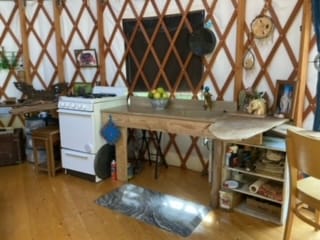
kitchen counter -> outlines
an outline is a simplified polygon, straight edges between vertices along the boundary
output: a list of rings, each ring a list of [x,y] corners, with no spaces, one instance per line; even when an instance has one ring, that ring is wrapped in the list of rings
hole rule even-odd
[[[33,102],[21,104],[3,105],[11,108],[10,113],[14,115],[22,114],[32,112],[37,112],[53,110],[57,109],[57,102],[51,101],[33,101]]]
[[[173,100],[167,109],[163,110],[153,110],[147,98],[137,97],[130,98],[130,106],[125,102],[121,106],[105,109],[103,110],[102,119],[103,123],[107,123],[111,115],[113,122],[121,129],[121,137],[116,146],[116,155],[118,170],[118,179],[122,181],[127,181],[127,158],[128,160],[127,146],[128,128],[142,129],[172,133],[180,135],[186,135],[195,136],[213,139],[214,150],[209,160],[209,174],[212,178],[211,204],[214,208],[218,206],[218,199],[221,182],[221,174],[222,166],[221,157],[223,146],[223,142],[228,139],[221,139],[222,135],[217,138],[215,131],[220,132],[213,126],[217,125],[224,130],[234,131],[243,128],[243,122],[248,122],[246,134],[247,139],[251,138],[255,139],[256,135],[260,135],[265,131],[286,121],[285,119],[263,118],[250,118],[238,116],[234,116],[227,114],[230,112],[235,112],[237,107],[235,102],[231,102],[215,101],[213,105],[213,111],[207,111],[203,110],[201,101],[189,100]],[[240,125],[236,123],[240,120]],[[256,124],[261,122],[265,124]],[[237,135],[235,139],[239,140]]]

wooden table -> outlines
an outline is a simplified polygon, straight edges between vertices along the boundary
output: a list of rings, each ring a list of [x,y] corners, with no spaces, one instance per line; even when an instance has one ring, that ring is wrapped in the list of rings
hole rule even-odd
[[[208,172],[212,171],[213,178],[211,194],[211,204],[214,209],[218,206],[218,200],[221,183],[221,177],[222,163],[221,159],[224,140],[218,139],[209,129],[210,126],[218,121],[224,121],[225,118],[228,118],[227,111],[235,111],[236,107],[235,103],[221,102],[214,102],[213,111],[204,111],[200,101],[186,100],[174,100],[166,110],[159,111],[152,109],[150,103],[145,101],[146,98],[140,98],[136,97],[131,100],[131,104],[128,106],[126,101],[122,106],[105,109],[102,114],[102,119],[103,123],[107,123],[110,115],[115,123],[121,130],[121,137],[116,146],[117,172],[119,181],[127,181],[128,156],[127,147],[128,128],[150,130],[155,131],[159,131],[181,135],[195,136],[213,139],[214,145],[212,167]],[[257,118],[257,122],[262,120]]]
[[[39,112],[43,111],[56,110],[57,108],[57,102],[55,101],[36,101],[26,104],[20,104],[8,105],[12,108],[11,113],[11,114],[15,115],[19,114],[23,114],[33,112]]]

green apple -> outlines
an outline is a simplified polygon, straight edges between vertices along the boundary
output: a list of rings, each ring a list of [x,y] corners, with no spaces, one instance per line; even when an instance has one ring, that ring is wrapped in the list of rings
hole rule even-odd
[[[169,93],[165,91],[162,95],[162,98],[167,99],[169,98]]]
[[[161,98],[161,94],[159,92],[155,92],[157,93],[153,94],[153,98],[156,99],[160,99]]]
[[[148,93],[148,98],[151,98],[152,99],[154,94],[151,92]]]
[[[159,87],[155,90],[161,94],[163,94],[165,91],[163,87]]]

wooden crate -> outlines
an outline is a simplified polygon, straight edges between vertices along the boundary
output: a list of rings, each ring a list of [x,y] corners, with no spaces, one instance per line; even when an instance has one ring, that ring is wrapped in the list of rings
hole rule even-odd
[[[1,129],[0,140],[0,166],[12,165],[17,164],[23,162],[25,158],[24,145],[25,143],[23,129],[19,128],[13,129],[7,128],[9,129]]]

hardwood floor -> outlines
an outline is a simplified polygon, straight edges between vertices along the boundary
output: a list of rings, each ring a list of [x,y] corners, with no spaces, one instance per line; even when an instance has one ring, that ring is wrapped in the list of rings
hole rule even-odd
[[[46,173],[35,174],[32,163],[24,163],[16,166],[0,167],[0,240],[43,240],[47,239],[62,240],[66,239],[73,240],[104,240],[108,239],[125,240],[143,240],[148,239],[159,240],[166,239],[170,240],[185,239],[174,234],[136,220],[97,205],[94,201],[100,196],[121,185],[121,182],[114,182],[109,179],[99,183],[95,183],[76,177],[60,173],[55,177],[48,177]],[[218,209],[211,212],[206,220],[199,225],[191,236],[186,239],[193,240],[213,239],[221,240],[276,240],[282,238],[283,227],[255,219],[251,217],[237,213]],[[208,205],[210,188],[206,178],[197,173],[173,167],[167,169],[161,169],[160,177],[157,181],[153,177],[153,168],[147,164],[143,171],[129,182],[132,183],[203,204]],[[313,240],[320,239],[320,233],[296,220],[294,231],[294,239],[308,239]]]

